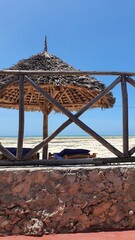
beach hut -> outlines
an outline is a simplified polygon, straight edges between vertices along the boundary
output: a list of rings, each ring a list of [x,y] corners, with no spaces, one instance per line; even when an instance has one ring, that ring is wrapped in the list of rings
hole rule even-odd
[[[40,92],[25,80],[30,79],[35,83],[39,85],[44,91],[56,100],[63,106],[67,109],[71,111],[78,111],[85,105],[93,99],[100,93],[105,89],[105,85],[101,82],[92,77],[86,76],[78,76],[74,75],[68,76],[61,75],[59,76],[55,75],[51,76],[47,75],[30,75],[29,73],[25,76],[24,87],[24,111],[42,111],[43,115],[43,140],[48,136],[48,116],[52,111],[59,112],[60,110],[43,96]],[[44,51],[28,58],[20,61],[16,64],[8,69],[13,70],[37,70],[37,73],[39,70],[56,71],[74,71],[75,69],[70,65],[66,63],[59,58],[51,54],[47,50],[47,43],[45,38]],[[18,81],[14,81],[14,75],[7,75],[0,74],[0,107],[5,108],[19,109],[19,86]],[[108,93],[91,107],[109,108],[113,107],[115,100],[112,93]],[[47,158],[47,146],[45,146],[44,151],[43,158]],[[6,88],[2,88],[5,84]]]

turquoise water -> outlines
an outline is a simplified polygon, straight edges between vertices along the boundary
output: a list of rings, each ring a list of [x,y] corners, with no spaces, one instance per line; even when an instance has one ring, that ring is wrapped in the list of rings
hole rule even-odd
[[[60,136],[56,136],[55,138],[62,139],[69,138],[73,139],[84,138],[93,138],[93,137],[89,135],[90,136],[86,135],[64,135]],[[121,135],[100,135],[104,138],[111,138],[109,137],[114,138],[118,138],[123,136]],[[34,138],[38,139],[42,139],[42,136],[24,136],[24,139],[30,139],[28,138],[34,139]],[[13,139],[17,139],[17,136],[1,136],[0,139],[8,139],[6,138],[10,139],[8,138]],[[130,135],[129,138],[131,138],[135,137],[135,135]]]

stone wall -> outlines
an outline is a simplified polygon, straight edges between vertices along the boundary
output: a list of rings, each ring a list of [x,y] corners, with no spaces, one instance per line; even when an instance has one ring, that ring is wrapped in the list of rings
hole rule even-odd
[[[29,235],[34,235],[38,236],[49,233],[89,232],[99,230],[134,229],[135,229],[135,167],[131,166],[107,167],[79,167],[35,168],[0,168],[0,235],[22,234]]]

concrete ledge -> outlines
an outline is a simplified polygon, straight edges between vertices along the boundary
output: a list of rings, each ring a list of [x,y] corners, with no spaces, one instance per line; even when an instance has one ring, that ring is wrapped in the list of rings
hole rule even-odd
[[[131,165],[120,166],[98,167],[76,167],[40,168],[36,167],[32,168],[0,168],[0,235],[8,235],[17,234],[41,236],[41,235],[49,233],[63,233],[88,232],[100,230],[103,231],[110,230],[135,229],[135,167]]]

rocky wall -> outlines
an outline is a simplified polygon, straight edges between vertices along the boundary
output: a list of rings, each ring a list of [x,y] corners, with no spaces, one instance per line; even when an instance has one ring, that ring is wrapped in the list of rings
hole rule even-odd
[[[6,168],[0,169],[0,235],[7,235],[18,234],[39,236],[44,234],[53,233],[87,232],[101,230],[105,231],[108,230],[135,229],[135,167],[127,165],[129,166],[109,167],[78,167],[44,168]]]

